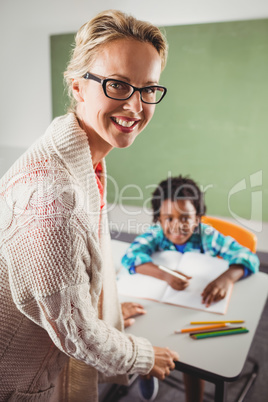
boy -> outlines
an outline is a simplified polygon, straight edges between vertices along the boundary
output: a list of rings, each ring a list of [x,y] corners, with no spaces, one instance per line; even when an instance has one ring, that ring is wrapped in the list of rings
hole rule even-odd
[[[165,281],[173,288],[180,291],[188,286],[191,278],[185,275],[185,279],[180,279],[160,270],[158,266],[153,263],[151,256],[155,251],[174,250],[181,252],[193,251],[221,257],[229,262],[229,269],[205,287],[202,293],[202,302],[208,307],[212,302],[216,302],[224,298],[231,283],[234,283],[240,279],[258,271],[259,265],[258,257],[249,250],[238,243],[231,236],[225,236],[210,226],[201,223],[201,218],[205,213],[206,209],[202,193],[196,183],[189,178],[180,176],[176,177],[170,177],[159,184],[152,196],[153,221],[155,225],[151,226],[144,234],[137,236],[126,252],[122,259],[122,264],[133,274],[138,273],[148,275]],[[202,401],[204,384],[203,380],[184,374],[186,389],[187,401]],[[140,387],[143,400],[152,400],[147,389],[157,386],[156,379],[151,379],[151,386],[147,380],[140,381]]]

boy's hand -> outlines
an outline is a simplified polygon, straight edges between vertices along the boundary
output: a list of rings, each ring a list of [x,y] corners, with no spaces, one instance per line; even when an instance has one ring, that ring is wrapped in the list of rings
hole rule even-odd
[[[146,312],[141,304],[132,302],[123,302],[125,303],[121,303],[122,315],[123,315],[124,323],[124,328],[126,328],[134,324],[135,320],[133,317],[136,316],[146,314]]]
[[[173,351],[172,351],[168,348],[153,347],[155,355],[155,359],[153,368],[150,372],[145,378],[149,378],[152,376],[154,376],[163,381],[165,377],[169,375],[171,370],[175,369],[175,365],[174,361],[178,361],[179,357],[177,353]]]
[[[202,297],[202,303],[209,307],[212,302],[216,302],[222,299],[226,296],[228,290],[231,284],[235,283],[238,280],[243,276],[244,270],[242,265],[234,264],[229,266],[229,269],[213,281],[207,285],[201,295]]]
[[[188,287],[190,283],[189,280],[192,278],[181,273],[180,274],[184,276],[185,276],[185,280],[178,278],[168,273],[165,273],[165,279],[168,284],[175,290],[183,290]],[[174,272],[176,272],[175,270]]]
[[[149,262],[136,266],[136,272],[141,274],[148,275],[153,277],[167,282],[173,289],[178,290],[182,290],[189,286],[189,279],[191,279],[191,277],[184,274],[178,271],[173,272],[177,272],[184,277],[185,277],[185,280],[183,279],[178,278],[171,274],[160,269],[159,266],[151,262]]]
[[[207,285],[201,295],[202,297],[202,303],[207,305],[205,307],[209,307],[212,302],[216,302],[224,298],[225,298],[226,295],[230,285],[232,284],[231,280],[229,278],[225,278],[219,277]]]

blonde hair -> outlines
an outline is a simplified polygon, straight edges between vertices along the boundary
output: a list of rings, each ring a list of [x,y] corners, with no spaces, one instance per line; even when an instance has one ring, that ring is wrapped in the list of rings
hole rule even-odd
[[[147,22],[138,20],[135,18],[120,11],[114,10],[108,10],[100,13],[81,27],[77,33],[75,39],[75,46],[72,52],[71,59],[64,74],[65,82],[68,90],[68,94],[71,101],[71,110],[75,110],[76,106],[76,102],[72,93],[72,79],[83,77],[88,71],[93,63],[98,52],[101,46],[106,44],[114,40],[127,38],[150,43],[154,46],[161,58],[161,66],[163,71],[166,64],[168,47],[164,34],[155,26]]]

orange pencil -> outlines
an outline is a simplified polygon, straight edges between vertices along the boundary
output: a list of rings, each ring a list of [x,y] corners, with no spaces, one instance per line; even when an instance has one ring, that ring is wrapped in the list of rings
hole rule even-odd
[[[232,323],[243,323],[246,321],[242,320],[222,320],[220,321],[194,321],[189,323],[192,325],[196,325],[211,324],[215,324]]]
[[[176,330],[173,332],[177,334],[180,333],[194,332],[197,331],[208,330],[218,328],[222,328],[230,325],[228,323],[224,323],[222,324],[208,325],[199,327],[189,328],[184,328],[180,330]]]

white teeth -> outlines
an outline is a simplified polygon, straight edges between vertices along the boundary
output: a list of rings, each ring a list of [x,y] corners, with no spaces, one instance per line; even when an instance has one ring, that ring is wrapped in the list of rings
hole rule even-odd
[[[116,123],[124,127],[130,127],[136,122],[134,121],[127,121],[119,119],[115,117],[114,120]]]

